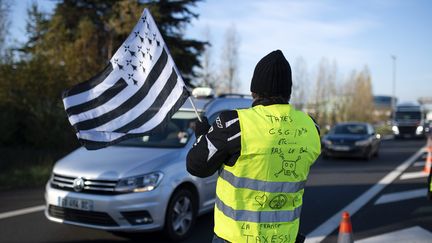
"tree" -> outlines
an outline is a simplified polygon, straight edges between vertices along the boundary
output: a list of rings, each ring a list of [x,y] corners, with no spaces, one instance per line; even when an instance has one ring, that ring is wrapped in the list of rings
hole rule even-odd
[[[0,131],[3,135],[0,139],[0,145],[13,145],[56,148],[70,148],[77,145],[73,129],[68,123],[61,100],[62,90],[92,77],[106,65],[114,51],[121,45],[136,23],[145,6],[149,8],[177,64],[187,81],[194,76],[193,67],[199,66],[198,58],[205,43],[200,41],[185,39],[183,34],[185,26],[194,18],[199,17],[189,10],[198,0],[172,1],[162,0],[158,1],[102,0],[64,0],[57,3],[53,13],[49,16],[41,12],[36,4],[32,5],[28,11],[28,17],[27,34],[29,38],[27,43],[19,48],[21,54],[19,59],[10,58],[0,64]]]
[[[114,52],[123,42],[137,22],[144,8],[149,8],[174,59],[187,84],[196,76],[194,67],[199,67],[199,57],[204,48],[205,42],[184,38],[184,29],[191,20],[199,16],[189,9],[199,0],[174,1],[160,0],[136,1],[124,0],[120,1],[108,0],[66,0],[58,3],[51,18],[44,22],[41,16],[33,15],[35,19],[39,19],[31,32],[38,38],[31,38],[27,46],[32,49],[28,50],[34,55],[44,55],[50,60],[52,65],[65,65],[68,71],[66,79],[73,84],[89,78],[104,67]],[[36,43],[34,39],[42,41]]]
[[[371,79],[370,72],[366,66],[362,71],[358,73],[354,71],[351,76],[348,82],[349,92],[348,91],[349,99],[348,107],[347,109],[348,113],[348,117],[352,120],[356,121],[373,122],[373,115],[374,107],[372,91]]]
[[[240,40],[238,34],[234,25],[232,25],[225,31],[225,40],[221,58],[221,75],[220,73],[221,82],[217,84],[220,87],[217,87],[219,92],[227,92],[231,93],[238,88],[239,84],[238,77],[238,55]]]
[[[0,0],[0,58],[2,55],[5,47],[6,37],[8,32],[9,24],[10,24],[8,16],[10,6],[8,0]]]
[[[337,66],[335,61],[331,67],[328,60],[323,58],[320,63],[318,72],[315,83],[315,87],[314,94],[312,102],[314,117],[320,125],[331,125],[333,118],[332,119],[333,104],[338,101],[338,97],[335,96],[335,92],[337,89],[336,85],[337,75]]]
[[[293,79],[292,92],[290,102],[292,104],[298,109],[303,109],[308,102],[309,94],[309,76],[307,68],[307,65],[303,57],[297,57],[295,64],[293,69],[292,67]]]
[[[190,9],[190,7],[195,6],[199,0],[187,0],[177,1],[163,0],[155,1],[153,0],[148,3],[149,8],[154,14],[155,19],[159,26],[162,34],[178,67],[182,73],[186,83],[190,85],[193,78],[197,76],[194,70],[194,67],[200,67],[199,57],[204,49],[206,42],[190,39],[186,39],[184,35],[184,29],[194,18],[198,18],[198,14],[193,13]]]
[[[206,26],[203,32],[205,40],[208,44],[206,45],[201,57],[200,62],[201,60],[201,67],[199,75],[199,80],[198,85],[207,87],[211,87],[214,88],[216,80],[217,80],[213,66],[213,56],[211,42],[211,32],[209,26]]]

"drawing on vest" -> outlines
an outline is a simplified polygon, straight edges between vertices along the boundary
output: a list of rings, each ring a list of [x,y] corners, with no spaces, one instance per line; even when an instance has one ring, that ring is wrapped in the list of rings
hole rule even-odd
[[[258,194],[255,198],[255,200],[262,208],[263,206],[266,202],[268,198],[264,193],[262,196],[258,196]]]
[[[285,159],[283,154],[281,154],[279,155],[282,160],[282,169],[278,172],[274,174],[277,178],[283,171],[283,174],[289,176],[293,176],[298,179],[298,175],[296,173],[296,164],[301,158],[301,156],[299,155],[296,160],[287,160]]]
[[[294,208],[302,205],[302,200],[300,199],[302,199],[300,195],[300,197],[297,195],[293,198],[292,205]]]
[[[273,197],[269,203],[269,207],[273,209],[280,209],[285,206],[285,205],[287,202],[288,201],[286,196],[283,194],[279,194],[274,197]]]

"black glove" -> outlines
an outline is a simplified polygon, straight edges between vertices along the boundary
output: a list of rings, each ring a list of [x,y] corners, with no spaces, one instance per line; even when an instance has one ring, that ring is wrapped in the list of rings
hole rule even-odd
[[[202,135],[207,134],[211,126],[210,126],[207,118],[205,117],[201,117],[202,121],[201,123],[198,119],[196,122],[195,129],[195,134],[196,138],[197,138]]]

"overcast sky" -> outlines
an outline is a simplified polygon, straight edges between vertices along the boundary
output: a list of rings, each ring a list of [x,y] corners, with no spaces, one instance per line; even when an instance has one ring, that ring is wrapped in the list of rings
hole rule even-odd
[[[392,55],[396,55],[396,95],[400,100],[413,101],[419,97],[432,96],[432,1],[424,0],[353,0],[349,1],[337,0],[300,0],[296,1],[286,0],[245,0],[241,1],[223,0],[210,0],[200,3],[193,10],[201,16],[186,29],[187,36],[203,40],[206,26],[210,29],[213,55],[218,63],[222,50],[223,35],[229,26],[234,25],[241,40],[239,54],[241,93],[249,93],[249,85],[255,64],[265,55],[275,49],[281,49],[295,71],[296,58],[303,57],[313,78],[321,59],[326,58],[337,63],[340,77],[348,76],[352,70],[361,70],[366,64],[369,68],[372,76],[373,92],[377,95],[392,95]],[[33,0],[20,0],[13,3],[11,34],[13,38],[20,41],[26,40],[24,34],[26,9]],[[55,2],[49,0],[38,0],[43,10],[51,13]]]

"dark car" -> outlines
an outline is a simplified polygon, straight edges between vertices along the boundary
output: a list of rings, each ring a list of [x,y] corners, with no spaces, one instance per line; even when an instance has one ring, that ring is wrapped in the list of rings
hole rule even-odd
[[[330,130],[328,134],[323,137],[322,141],[323,147],[322,151],[324,158],[337,156],[356,157],[360,157],[369,160],[373,156],[377,156],[378,154],[380,143],[380,135],[376,134],[372,124],[361,122],[347,122],[345,123],[340,123],[336,125]]]

